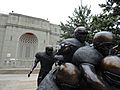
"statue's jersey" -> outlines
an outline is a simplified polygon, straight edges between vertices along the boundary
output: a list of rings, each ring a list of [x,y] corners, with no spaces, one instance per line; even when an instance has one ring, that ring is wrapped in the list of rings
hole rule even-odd
[[[54,55],[48,55],[44,52],[39,52],[34,56],[38,59],[35,60],[35,62],[40,62],[41,64],[41,72],[49,72],[51,70],[53,63],[54,65],[55,60],[54,59]]]
[[[87,63],[95,65],[99,64],[103,58],[102,54],[97,51],[97,50],[90,46],[85,46],[80,48],[74,53],[72,61],[72,63],[78,66],[82,63]]]

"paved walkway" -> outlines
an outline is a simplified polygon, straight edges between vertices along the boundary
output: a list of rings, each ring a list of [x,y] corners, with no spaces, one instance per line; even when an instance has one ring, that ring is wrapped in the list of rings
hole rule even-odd
[[[31,77],[29,78],[28,79],[27,74],[0,74],[0,90],[36,90],[37,83],[36,85],[37,74],[31,74]]]

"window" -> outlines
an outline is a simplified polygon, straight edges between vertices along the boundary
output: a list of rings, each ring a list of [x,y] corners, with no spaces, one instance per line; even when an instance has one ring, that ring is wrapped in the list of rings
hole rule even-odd
[[[20,59],[21,58],[28,58],[26,59],[30,58],[34,58],[33,54],[34,56],[35,54],[35,52],[37,48],[38,43],[37,45],[38,41],[37,37],[33,34],[31,33],[25,33],[27,34],[24,34],[20,37],[19,42],[19,51],[18,49],[19,55],[18,53]]]
[[[26,46],[25,57],[28,58],[30,57],[30,47],[28,46]]]

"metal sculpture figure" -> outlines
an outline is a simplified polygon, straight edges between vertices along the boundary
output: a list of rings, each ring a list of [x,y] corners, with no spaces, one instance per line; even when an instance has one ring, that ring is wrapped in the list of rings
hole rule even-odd
[[[109,49],[114,46],[113,45],[112,43],[113,37],[111,32],[103,31],[105,32],[100,32],[96,33],[93,39],[93,47],[87,46],[82,47],[80,48],[74,53],[72,63],[78,67],[81,72],[82,70],[82,76],[80,84],[80,87],[79,88],[83,90],[109,90],[109,88],[107,84],[102,78],[102,77],[97,74],[98,72],[95,70],[99,70],[100,63],[103,58],[109,54]],[[108,44],[109,42],[109,46]],[[81,83],[82,81],[82,85]]]
[[[62,47],[58,50],[57,55],[63,55],[64,59],[64,62],[71,62],[72,58],[73,55],[76,50],[81,47],[86,45],[90,45],[85,41],[87,36],[88,32],[85,27],[81,26],[79,27],[77,27],[74,31],[74,38],[69,38],[64,40],[60,43],[60,47]]]
[[[65,63],[61,65],[56,68],[52,69],[48,74],[43,80],[40,84],[37,90],[77,90],[79,88],[79,84],[81,76],[81,73],[76,66],[70,63]]]
[[[41,65],[41,69],[40,69],[37,81],[37,85],[38,87],[40,83],[49,72],[52,68],[52,64],[53,65],[55,61],[53,53],[53,47],[50,45],[48,45],[47,47],[46,45],[45,52],[38,52],[35,56],[36,58],[34,62],[34,65],[28,75],[29,78],[30,76],[30,75],[36,67],[38,63],[39,61]]]
[[[83,72],[83,76],[84,80],[87,84],[89,87],[90,88],[93,90],[110,90],[110,89],[107,83],[103,80],[102,76],[99,75],[100,69],[99,71],[100,67],[100,64],[103,58],[107,56],[108,54],[109,56],[109,48],[110,50],[113,46],[113,42],[112,44],[113,38],[113,36],[111,32],[103,31],[96,33],[93,39],[93,47],[88,46],[82,47],[77,50],[73,56],[73,63],[77,66],[78,66],[81,71],[82,68]]]
[[[74,53],[73,58],[71,62],[72,64],[66,64],[68,63],[61,64],[55,69],[54,69],[50,71],[55,73],[49,73],[41,83],[39,87],[38,86],[38,90],[120,90],[119,83],[119,69],[120,65],[119,64],[120,62],[119,58],[116,58],[114,57],[116,60],[114,64],[112,64],[114,61],[113,57],[112,60],[108,59],[106,61],[105,57],[109,55],[110,50],[114,45],[112,41],[113,41],[113,36],[111,32],[103,31],[101,32],[96,33],[93,39],[93,46],[87,46],[81,47]],[[48,82],[52,84],[51,88],[45,84],[45,83],[49,83]],[[72,69],[74,68],[74,64],[77,69]],[[114,87],[112,87],[109,85],[114,85]],[[103,67],[101,71],[101,66]],[[116,87],[117,85],[118,87],[118,88]],[[111,82],[114,81],[113,83]],[[54,89],[52,88],[55,87]],[[71,73],[69,72],[73,72]],[[110,78],[110,82],[109,80]],[[74,75],[73,73],[74,72]],[[109,73],[106,73],[107,72]],[[115,77],[112,77],[113,76]],[[51,79],[53,80],[50,80]],[[43,84],[44,83],[44,86]],[[112,84],[109,84],[110,83]],[[46,88],[43,88],[44,87]]]

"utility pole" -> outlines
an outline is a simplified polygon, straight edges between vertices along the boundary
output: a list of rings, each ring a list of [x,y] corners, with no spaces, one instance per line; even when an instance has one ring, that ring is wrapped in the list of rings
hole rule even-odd
[[[80,0],[81,2],[81,8],[82,6],[82,0]]]

